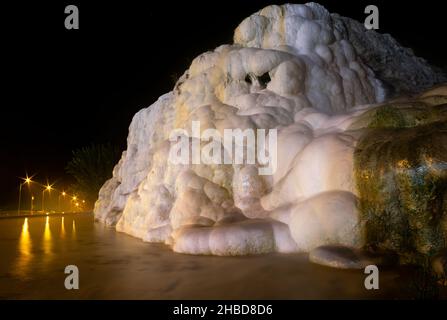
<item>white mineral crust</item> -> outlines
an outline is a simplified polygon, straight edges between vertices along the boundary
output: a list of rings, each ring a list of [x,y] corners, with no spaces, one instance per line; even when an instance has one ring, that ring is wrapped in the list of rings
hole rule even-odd
[[[440,81],[440,77],[424,60],[414,57],[388,36],[365,30],[361,24],[329,12],[319,4],[310,3],[303,5],[269,6],[245,19],[235,30],[234,44],[221,46],[196,58],[171,91],[158,99],[154,104],[135,115],[129,129],[128,148],[113,171],[113,178],[104,184],[95,207],[95,219],[145,241],[167,243],[176,252],[196,254],[239,255],[272,252],[307,252],[321,245],[339,245],[357,247],[362,245],[359,223],[356,192],[353,180],[353,152],[359,133],[345,130],[356,117],[386,98],[390,87],[400,92],[406,88],[429,86]],[[175,165],[167,161],[170,147],[169,135],[176,127],[190,131],[192,121],[200,121],[201,129],[214,128],[221,132],[231,128],[278,129],[278,170],[271,176],[259,175],[256,165]],[[391,55],[394,61],[399,61],[398,52],[403,52],[402,63],[393,63],[387,72],[386,85],[375,74],[376,61],[369,67],[365,58],[374,54],[368,50],[376,50],[379,55]],[[412,72],[421,76],[408,80],[408,65],[413,68]],[[366,48],[369,38],[375,47]]]

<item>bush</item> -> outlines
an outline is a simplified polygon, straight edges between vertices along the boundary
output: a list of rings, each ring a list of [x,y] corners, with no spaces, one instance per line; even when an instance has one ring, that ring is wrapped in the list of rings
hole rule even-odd
[[[121,153],[119,149],[109,143],[110,144],[93,144],[73,151],[73,159],[66,165],[66,172],[73,176],[76,182],[72,187],[73,191],[81,196],[91,204],[97,199],[98,193],[101,187],[106,181],[112,177],[112,172],[115,165],[118,161]]]

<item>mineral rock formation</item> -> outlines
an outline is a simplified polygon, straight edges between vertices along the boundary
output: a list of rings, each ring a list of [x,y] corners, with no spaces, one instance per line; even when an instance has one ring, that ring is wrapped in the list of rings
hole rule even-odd
[[[313,249],[309,254],[309,260],[314,263],[335,268],[344,269],[364,269],[370,265],[382,266],[393,265],[397,257],[392,254],[383,253],[381,254],[371,254],[371,253],[339,246],[323,246]]]
[[[390,235],[366,234],[365,225],[372,231],[376,225],[371,215],[379,215],[389,206],[395,208],[394,200],[383,198],[372,206],[365,202],[381,194],[373,193],[368,197],[364,192],[383,183],[395,186],[401,196],[413,193],[439,199],[428,215],[436,215],[436,222],[432,225],[428,216],[417,219],[417,213],[432,200],[414,203],[407,199],[405,205],[416,210],[410,217],[397,209],[392,213],[398,221],[397,233],[405,231],[407,221],[425,224],[420,231],[415,231],[413,239],[419,239],[423,235],[445,235],[445,196],[438,197],[445,180],[445,155],[446,137],[445,122],[433,123],[446,118],[445,106],[447,93],[444,86],[420,96],[416,104],[380,104],[395,94],[414,94],[446,79],[444,75],[400,45],[390,36],[368,31],[358,22],[330,13],[319,4],[309,3],[304,5],[269,6],[245,19],[235,30],[234,44],[221,46],[197,57],[172,90],[152,105],[136,114],[129,128],[128,148],[115,168],[111,179],[101,189],[95,208],[96,219],[145,241],[166,243],[178,252],[196,254],[239,255],[272,252],[306,252],[323,245],[340,245],[360,249],[371,242],[386,249],[400,249],[402,244],[398,235],[392,246],[386,240]],[[172,131],[179,128],[191,133],[192,121],[200,121],[201,131],[212,127],[223,134],[224,129],[278,129],[277,168],[273,175],[259,175],[258,164],[174,164],[167,160],[173,142],[168,139]],[[398,147],[385,144],[384,139],[395,137],[409,145],[416,144],[417,152],[411,156],[408,148],[402,156],[409,157],[408,168],[404,164],[402,179],[410,179],[413,170],[426,166],[436,171],[423,176],[433,178],[438,189],[436,194],[416,190],[412,182],[394,181],[385,173],[394,171],[400,162],[384,169],[379,158],[372,162],[361,161],[368,155],[381,152],[374,142],[373,127],[383,139],[378,142],[392,154],[392,161],[400,161]],[[440,248],[426,239],[409,246],[421,253]],[[429,153],[422,149],[425,139],[431,139],[433,148],[442,148]],[[375,172],[372,185],[362,174],[370,169]],[[430,126],[430,136],[425,136],[420,125]],[[358,150],[359,143],[367,149]]]

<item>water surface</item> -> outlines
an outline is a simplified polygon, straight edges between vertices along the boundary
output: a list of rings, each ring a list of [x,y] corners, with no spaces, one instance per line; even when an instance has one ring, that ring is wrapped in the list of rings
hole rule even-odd
[[[405,270],[397,269],[382,270],[380,276],[380,290],[370,292],[364,288],[364,275],[362,270],[358,271],[337,270],[308,263],[306,254],[273,254],[257,256],[233,257],[198,256],[176,254],[164,245],[149,244],[94,222],[93,215],[89,213],[57,216],[0,219],[0,298],[5,299],[299,299],[390,298],[403,297],[409,280]],[[77,265],[80,273],[80,290],[66,290],[64,286],[65,277],[64,270],[67,265]]]

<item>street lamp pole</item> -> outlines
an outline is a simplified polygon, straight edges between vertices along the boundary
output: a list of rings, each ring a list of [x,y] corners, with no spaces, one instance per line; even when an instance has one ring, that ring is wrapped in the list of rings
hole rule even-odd
[[[66,193],[64,190],[63,192],[59,194],[58,199],[58,211],[61,212],[61,206],[60,199],[61,201],[61,196],[63,196],[65,200]]]
[[[72,198],[71,205],[71,211],[74,212],[74,209],[73,204],[75,204],[76,199],[77,201],[77,196],[73,196]]]
[[[20,215],[21,203],[21,197],[22,189],[23,185],[28,184],[28,187],[32,181],[30,180],[32,179],[27,176],[25,179],[22,178],[20,178],[24,180],[25,181],[21,183],[20,183],[19,187],[19,191],[18,206],[18,215]]]
[[[42,212],[46,211],[44,209],[44,199],[45,191],[48,191],[49,194],[52,189],[51,185],[48,185],[47,183],[47,185],[43,191],[42,192]]]
[[[30,210],[31,214],[33,214],[34,204],[34,202],[35,198],[33,194],[31,197],[31,205]]]
[[[42,192],[42,205],[41,208],[43,214],[44,212],[44,198],[46,189],[45,188]]]
[[[19,190],[18,206],[18,215],[20,215],[21,198],[21,196],[23,183],[20,183]]]

